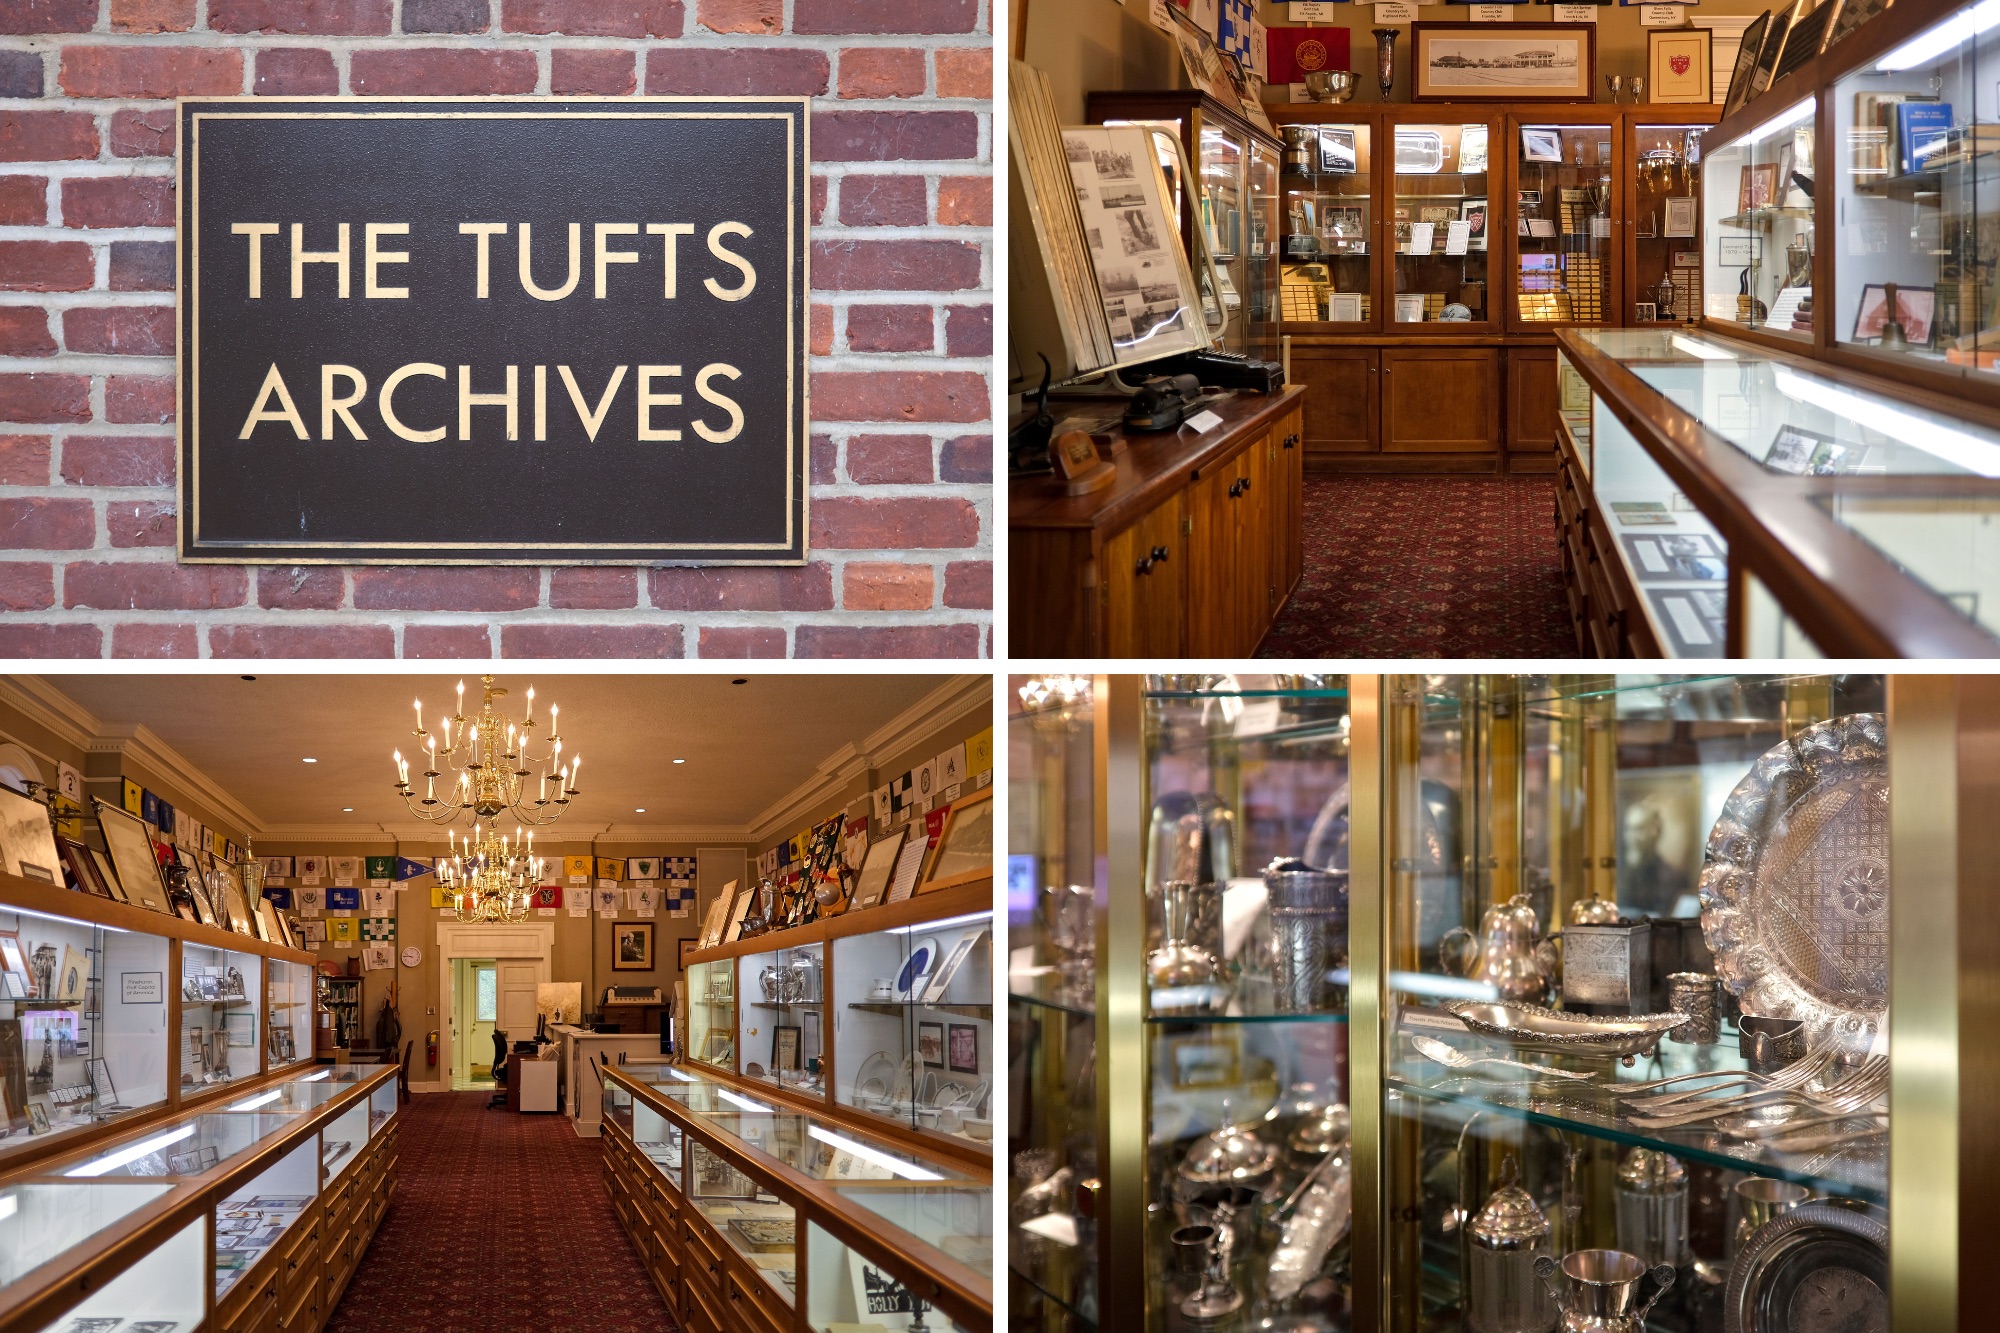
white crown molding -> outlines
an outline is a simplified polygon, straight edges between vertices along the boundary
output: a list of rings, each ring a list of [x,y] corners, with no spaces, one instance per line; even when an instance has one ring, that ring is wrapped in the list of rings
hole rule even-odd
[[[207,806],[215,819],[235,825],[247,839],[261,835],[263,825],[260,818],[144,724],[117,725],[103,724],[83,747],[92,754],[113,754],[139,762],[186,793],[188,797]]]
[[[47,730],[68,744],[85,750],[102,725],[96,717],[38,676],[0,676],[0,703],[17,710],[29,721]]]

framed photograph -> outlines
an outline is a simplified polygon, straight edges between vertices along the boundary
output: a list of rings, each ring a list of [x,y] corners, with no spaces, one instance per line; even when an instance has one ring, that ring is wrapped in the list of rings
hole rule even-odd
[[[1839,6],[1838,11],[1827,25],[1827,37],[1822,49],[1829,49],[1843,40],[1862,24],[1890,7],[1890,0],[1836,0]]]
[[[1648,101],[1653,104],[1705,104],[1711,102],[1712,31],[1706,28],[1668,29],[1648,29]]]
[[[1665,202],[1664,235],[1669,238],[1689,238],[1695,235],[1698,222],[1698,202],[1693,196],[1669,197]]]
[[[990,786],[959,799],[949,807],[935,847],[929,853],[929,862],[920,893],[993,878],[993,790]]]
[[[784,1025],[774,1025],[771,1064],[772,1070],[796,1071],[801,1068],[802,1029],[798,1026]]]
[[[1912,346],[1928,346],[1931,342],[1935,305],[1935,289],[1927,287],[1909,287],[1898,285],[1896,289],[1895,314],[1902,327],[1906,339]],[[1879,340],[1888,321],[1889,313],[1886,287],[1881,284],[1867,284],[1863,288],[1851,340],[1856,342]]]
[[[947,1053],[948,1068],[955,1072],[976,1074],[980,1072],[978,1028],[975,1024],[948,1024]]]
[[[163,913],[171,913],[165,886],[147,827],[137,815],[98,799],[94,803],[110,860],[126,901]]]
[[[870,843],[864,856],[857,878],[852,907],[860,910],[881,903],[892,880],[894,869],[908,831],[908,825],[899,825]]]
[[[922,1002],[928,1004],[941,1003],[950,984],[975,947],[987,934],[986,928],[982,927],[967,932],[958,940],[933,971],[922,995]]]
[[[684,937],[678,940],[678,965],[684,972],[689,964],[689,956],[699,948],[699,939],[692,937]]]
[[[1775,67],[1796,12],[1797,4],[1805,0],[1795,0],[1795,3],[1772,11],[1751,74],[1747,100],[1758,96],[1769,87],[1774,77]]]
[[[46,1108],[42,1103],[28,1102],[26,1109],[29,1121],[29,1134],[36,1135],[48,1133],[50,1129]]]
[[[64,885],[62,865],[48,808],[11,788],[0,786],[0,870],[59,887]]]
[[[67,839],[58,839],[58,846],[61,862],[79,891],[109,898],[113,896],[110,888],[103,883],[88,847]]]
[[[1561,139],[1559,130],[1553,128],[1523,127],[1521,131],[1521,144],[1522,160],[1526,162],[1559,164],[1563,162]],[[1525,207],[1529,202],[1526,195],[1534,194],[1533,204],[1540,206],[1540,191],[1521,191],[1522,203]]]
[[[709,948],[719,944],[738,889],[738,881],[732,880],[725,884],[717,893],[705,918],[699,948]]]
[[[1507,101],[1590,102],[1595,98],[1595,25],[1516,23],[1505,24],[1419,22],[1412,25],[1412,101]]]
[[[1419,207],[1417,220],[1439,226],[1445,225],[1459,217],[1459,211],[1454,205],[1447,203],[1440,205],[1425,205]]]
[[[1779,179],[1779,164],[1775,162],[1745,163],[1739,173],[1738,214],[1746,214],[1756,209],[1773,207],[1777,202],[1777,191]]]
[[[1652,323],[1658,321],[1657,307],[1655,302],[1636,302],[1635,307],[1635,322],[1642,323]]]
[[[652,971],[655,966],[655,922],[614,922],[612,928],[612,971]]]
[[[50,998],[63,1003],[83,1001],[90,978],[90,968],[88,956],[83,952],[65,943],[60,969],[55,975],[55,994]]]
[[[1722,114],[1725,118],[1747,102],[1756,61],[1771,18],[1771,12],[1767,11],[1755,19],[1745,28],[1737,51],[1724,101]]]
[[[752,904],[757,895],[756,888],[746,888],[737,891],[730,908],[720,943],[735,942],[740,936],[742,927]]]
[[[1322,174],[1352,174],[1358,171],[1358,155],[1355,131],[1351,128],[1324,126],[1319,129],[1319,169]]]
[[[945,1035],[945,1024],[938,1022],[921,1021],[917,1026],[918,1030],[917,1051],[923,1065],[930,1068],[946,1068]]]
[[[707,1036],[704,1058],[706,1062],[719,1065],[727,1064],[733,1060],[733,1035],[725,1031],[710,1031]]]
[[[1458,211],[1458,219],[1469,223],[1468,249],[1472,251],[1484,251],[1488,249],[1489,230],[1488,225],[1488,201],[1483,198],[1467,198],[1460,201]]]
[[[1794,71],[1818,55],[1824,46],[1829,24],[1839,7],[1838,0],[1822,0],[1816,7],[1796,12],[1786,34],[1784,42],[1773,69],[1772,82]]]

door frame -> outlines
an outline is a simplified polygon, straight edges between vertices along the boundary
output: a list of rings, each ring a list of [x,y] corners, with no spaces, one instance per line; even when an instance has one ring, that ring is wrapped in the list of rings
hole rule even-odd
[[[454,1060],[452,1019],[453,1011],[452,961],[462,958],[536,962],[538,984],[551,981],[555,922],[537,921],[505,925],[467,924],[444,922],[438,923],[436,960],[440,1014],[439,1080],[428,1085],[413,1085],[414,1089],[426,1091],[449,1091]]]

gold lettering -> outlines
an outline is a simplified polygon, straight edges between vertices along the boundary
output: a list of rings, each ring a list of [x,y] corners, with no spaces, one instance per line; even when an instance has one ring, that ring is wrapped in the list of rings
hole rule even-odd
[[[285,422],[291,425],[298,439],[305,440],[310,438],[302,419],[274,361],[270,367],[251,410],[239,434],[240,441],[249,439],[255,427],[265,421]],[[279,409],[267,410],[266,405],[274,395],[281,405]]]
[[[710,380],[721,375],[733,380],[740,378],[740,371],[725,363],[711,363],[703,368],[696,377],[695,384],[698,393],[702,399],[725,410],[729,414],[730,424],[725,430],[716,431],[700,420],[693,421],[693,430],[705,441],[718,444],[732,441],[740,435],[744,422],[743,412],[735,401],[711,389]]]
[[[339,298],[346,299],[350,296],[350,268],[349,264],[350,224],[344,222],[337,225],[337,249],[330,251],[308,251],[304,249],[303,224],[295,223],[291,224],[291,297],[297,300],[303,296],[303,266],[308,263],[332,263],[337,265]]]
[[[471,408],[478,405],[504,406],[506,410],[506,438],[510,441],[518,441],[518,366],[512,365],[506,366],[506,387],[504,392],[496,394],[474,394],[471,390],[470,365],[460,364],[458,368],[458,439],[465,442],[471,438]]]
[[[669,300],[677,298],[677,243],[680,236],[692,236],[695,229],[692,223],[671,224],[651,223],[646,226],[647,235],[658,235],[663,237],[664,282],[664,297]]]
[[[321,366],[321,440],[333,440],[333,419],[338,416],[355,440],[364,440],[368,438],[351,413],[351,409],[363,400],[367,391],[366,376],[356,368],[344,365],[326,364]],[[335,398],[334,383],[336,378],[345,379],[353,388],[352,394],[343,398]]]
[[[378,408],[385,423],[398,437],[411,442],[435,442],[445,438],[446,430],[443,426],[427,431],[412,430],[403,424],[394,412],[392,401],[393,394],[405,379],[418,375],[446,379],[448,375],[444,366],[432,363],[411,363],[398,368],[384,381],[378,397]]]
[[[559,365],[558,370],[573,405],[586,428],[588,437],[593,444],[627,369],[624,364],[615,368],[594,412],[589,409],[585,398],[568,365]]]
[[[720,238],[727,236],[749,237],[754,234],[749,227],[739,222],[729,221],[717,224],[710,229],[707,240],[709,250],[716,257],[736,267],[744,276],[739,288],[725,289],[712,278],[703,280],[707,290],[718,299],[733,302],[743,300],[752,293],[756,283],[756,271],[746,259],[724,248]]]
[[[537,442],[547,441],[547,365],[537,364],[534,368],[534,437]]]
[[[607,237],[615,235],[638,235],[639,228],[637,223],[596,223],[594,227],[595,253],[595,299],[605,299],[607,294],[607,265],[612,263],[635,264],[639,261],[639,253],[607,250]]]
[[[261,299],[261,245],[263,237],[279,234],[279,223],[234,223],[231,229],[234,235],[249,236],[248,269],[248,296],[252,299]]]
[[[509,230],[509,223],[461,223],[459,229],[460,235],[474,235],[476,239],[477,264],[476,269],[476,297],[483,300],[489,298],[489,240],[494,235],[503,235]]]
[[[565,298],[576,288],[580,277],[581,223],[568,223],[568,267],[567,280],[561,288],[547,289],[536,286],[531,271],[531,224],[524,222],[519,226],[518,269],[521,284],[527,293],[538,300],[555,301]]]
[[[393,263],[409,263],[409,252],[386,251],[378,249],[378,235],[410,235],[410,225],[406,223],[379,223],[371,222],[364,225],[364,297],[369,298],[392,299],[407,299],[409,295],[408,287],[387,287],[379,284],[377,265]]]
[[[682,432],[675,428],[652,428],[650,413],[654,406],[679,406],[683,400],[679,393],[654,393],[650,383],[655,377],[680,376],[682,367],[675,365],[641,365],[638,369],[638,398],[637,411],[638,439],[642,441],[679,441]]]

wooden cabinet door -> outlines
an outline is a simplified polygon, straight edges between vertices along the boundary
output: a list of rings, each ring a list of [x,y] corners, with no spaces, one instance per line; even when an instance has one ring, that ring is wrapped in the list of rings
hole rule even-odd
[[[1181,531],[1182,496],[1175,496],[1105,543],[1099,577],[1104,587],[1105,655],[1116,657],[1174,657],[1183,656],[1183,620],[1189,559]]]
[[[1554,448],[1558,423],[1558,392],[1555,348],[1511,348],[1507,354],[1507,419],[1506,448],[1511,453],[1550,454]]]
[[[1380,422],[1378,354],[1374,348],[1302,347],[1295,344],[1291,354],[1292,377],[1305,388],[1303,419],[1303,450],[1312,455],[1376,452],[1380,446],[1378,427]]]
[[[1271,531],[1279,512],[1272,479],[1271,437],[1257,439],[1237,457],[1238,492],[1235,500],[1239,603],[1240,615],[1235,630],[1234,656],[1250,656],[1275,613],[1277,595]]]
[[[1280,549],[1278,560],[1281,601],[1295,589],[1303,575],[1303,462],[1305,451],[1303,436],[1304,425],[1302,411],[1294,410],[1286,419],[1278,439],[1277,460],[1285,479],[1283,489],[1287,506],[1276,528]]]
[[[1384,452],[1477,453],[1497,450],[1500,440],[1500,348],[1394,348],[1381,351],[1382,447]]]
[[[1233,461],[1205,468],[1185,493],[1187,524],[1186,607],[1185,654],[1196,657],[1234,656],[1240,603],[1236,589],[1236,501],[1240,472]]]

